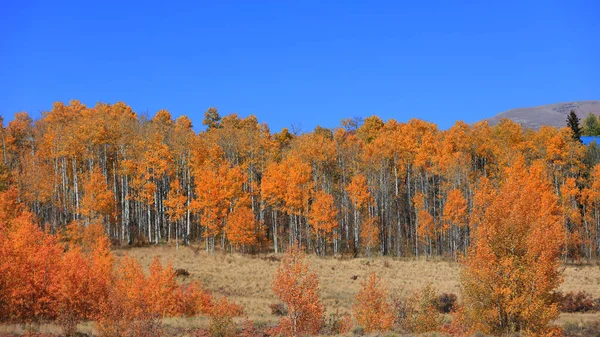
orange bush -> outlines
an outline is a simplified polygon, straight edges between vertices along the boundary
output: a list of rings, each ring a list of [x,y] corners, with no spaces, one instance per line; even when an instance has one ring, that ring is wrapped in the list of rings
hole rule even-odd
[[[324,316],[324,309],[319,296],[319,288],[318,279],[316,273],[310,271],[304,255],[299,249],[293,248],[288,251],[277,271],[275,277],[273,284],[273,291],[281,300],[286,306],[288,310],[288,314],[280,320],[277,328],[277,332],[285,336],[297,336],[303,334],[317,334],[323,325]]]
[[[211,336],[220,337],[235,336],[236,333],[233,318],[243,314],[243,308],[236,304],[230,302],[224,297],[212,301],[212,305],[208,311],[208,315],[211,319],[210,330]]]
[[[199,281],[193,281],[193,282],[179,286],[176,292],[177,310],[177,315],[188,316],[194,316],[201,313],[205,314],[209,313],[212,307],[212,297],[208,292],[204,290]]]
[[[127,256],[121,259],[115,268],[115,259],[110,251],[110,243],[98,219],[87,225],[78,221],[71,223],[60,237],[45,233],[34,223],[32,215],[28,213],[18,215],[0,206],[0,278],[0,322],[10,322],[36,325],[43,321],[57,321],[66,336],[73,336],[76,331],[77,324],[85,320],[96,320],[96,326],[102,336],[156,336],[162,333],[160,320],[165,316],[205,314],[212,318],[213,326],[232,328],[232,317],[241,315],[243,308],[222,298],[215,301],[198,282],[179,286],[175,279],[175,272],[170,265],[164,267],[157,258],[151,264],[149,274],[145,275],[139,262]],[[0,203],[9,199],[2,197],[9,192],[0,192]]]
[[[360,283],[362,287],[356,297],[356,301],[354,305],[354,316],[359,325],[363,326],[366,332],[379,331],[386,331],[392,328],[394,320],[387,287],[377,275],[376,273],[372,273],[367,280]]]
[[[29,322],[37,322],[56,318],[56,312],[58,277],[62,248],[54,236],[45,233],[33,222],[32,217],[29,213],[23,213],[13,220],[10,229],[5,226],[0,229],[0,320],[22,323]]]
[[[334,335],[345,334],[349,332],[353,327],[354,323],[350,314],[340,314],[338,310],[334,313],[330,314],[328,323],[327,324],[327,333]]]
[[[101,310],[97,323],[98,330],[105,336],[116,336],[131,335],[138,336],[148,333],[143,331],[150,331],[155,334],[161,334],[160,319],[169,315],[177,314],[177,291],[178,287],[175,281],[175,274],[171,267],[163,268],[159,260],[155,259],[150,268],[150,273],[148,277],[144,275],[141,265],[134,259],[127,256],[121,259],[108,298],[101,305]]]
[[[94,319],[99,313],[99,308],[98,304],[105,300],[109,294],[113,272],[113,266],[114,260],[109,248],[109,243],[101,225],[95,223],[85,226],[78,222],[74,222],[68,226],[63,239],[69,248],[62,256],[61,264],[58,271],[57,294],[57,308],[58,322],[66,336],[70,336],[75,333],[77,324],[82,321]]]

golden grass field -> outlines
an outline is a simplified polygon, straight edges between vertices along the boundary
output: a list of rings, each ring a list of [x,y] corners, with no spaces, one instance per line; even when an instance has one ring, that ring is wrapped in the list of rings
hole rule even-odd
[[[247,315],[251,320],[266,322],[274,322],[279,318],[271,314],[269,305],[279,302],[270,287],[281,256],[270,254],[247,255],[222,253],[208,254],[200,247],[179,247],[162,246],[114,250],[117,256],[129,255],[138,259],[146,269],[157,255],[163,263],[171,263],[174,268],[184,268],[190,273],[190,277],[179,277],[180,282],[201,281],[213,294],[226,296],[235,302],[244,306]],[[354,298],[360,287],[361,280],[371,272],[376,272],[389,283],[390,293],[401,296],[406,295],[430,283],[441,292],[455,293],[460,299],[459,270],[459,263],[439,260],[396,259],[385,257],[344,259],[332,257],[318,257],[308,254],[308,260],[312,268],[318,274],[321,290],[321,295],[327,312],[351,312]],[[568,265],[564,267],[564,282],[561,287],[563,292],[584,290],[596,297],[600,297],[600,265]],[[205,327],[209,321],[201,316],[192,318],[170,318],[165,320],[165,325],[171,329]],[[600,312],[589,314],[562,314],[557,323],[600,320]],[[0,333],[19,332],[20,326],[0,326]],[[40,332],[59,333],[58,327],[51,325],[43,325]],[[81,332],[89,333],[93,331],[93,324],[87,323],[79,327]],[[355,281],[352,276],[358,276]]]
[[[249,255],[216,253],[212,255],[205,252],[202,248],[184,247],[149,247],[116,251],[118,255],[128,254],[138,259],[147,268],[156,255],[164,263],[171,262],[174,268],[184,268],[190,273],[190,277],[180,279],[185,282],[197,279],[216,295],[223,295],[244,306],[248,317],[253,320],[274,321],[279,318],[272,315],[268,305],[279,302],[270,288],[273,276],[279,264],[279,257],[272,254]],[[392,294],[407,295],[429,283],[441,292],[455,293],[460,299],[459,272],[459,264],[455,262],[409,258],[401,259],[386,257],[343,259],[332,257],[320,257],[308,255],[308,261],[319,278],[322,299],[329,314],[338,310],[342,312],[350,312],[362,279],[371,272],[375,272],[387,281]],[[600,298],[600,266],[593,264],[569,265],[564,267],[564,281],[560,289],[564,292],[584,290],[592,294],[594,298]],[[561,324],[568,321],[591,320],[600,320],[600,312],[590,314],[562,314],[557,323]],[[186,319],[174,319],[172,324],[183,324]],[[359,276],[355,281],[352,276]]]

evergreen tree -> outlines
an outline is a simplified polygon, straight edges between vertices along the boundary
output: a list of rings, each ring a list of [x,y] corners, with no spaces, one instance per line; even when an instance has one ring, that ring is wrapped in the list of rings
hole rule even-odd
[[[573,134],[572,134],[574,139],[580,142],[581,142],[582,129],[581,129],[580,125],[580,121],[574,110],[571,110],[567,118],[566,123],[567,121],[567,126],[572,130]]]

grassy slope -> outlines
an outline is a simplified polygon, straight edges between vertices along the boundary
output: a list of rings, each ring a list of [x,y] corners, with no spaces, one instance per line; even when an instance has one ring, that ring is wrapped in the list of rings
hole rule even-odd
[[[182,247],[177,250],[173,247],[150,247],[116,251],[118,255],[128,254],[140,260],[144,266],[148,267],[155,255],[165,262],[171,262],[174,268],[183,268],[188,270],[191,274],[187,281],[198,278],[207,288],[217,294],[227,296],[238,303],[244,305],[250,318],[267,320],[276,319],[270,313],[269,304],[276,303],[277,299],[271,291],[272,278],[279,263],[274,255],[245,256],[238,254],[229,254],[217,253],[211,255],[198,248]],[[459,275],[459,263],[435,260],[431,261],[408,259],[394,259],[385,257],[344,259],[329,257],[323,258],[309,255],[310,264],[319,276],[322,297],[328,312],[347,312],[351,310],[355,295],[360,287],[360,281],[369,273],[376,272],[388,282],[392,293],[400,295],[407,294],[431,282],[440,292],[456,293],[460,298]],[[585,290],[595,297],[600,297],[600,267],[591,265],[576,266],[568,265],[564,271],[564,282],[560,289],[565,292]],[[356,275],[357,281],[351,278]],[[570,317],[578,315],[566,315]]]
[[[185,278],[180,278],[180,282],[189,282],[194,279],[199,279],[213,293],[226,296],[245,307],[248,317],[253,320],[265,322],[273,322],[279,319],[271,314],[269,305],[278,302],[270,287],[273,276],[279,264],[279,257],[272,255],[248,255],[216,253],[212,255],[208,254],[200,248],[188,247],[147,247],[116,250],[115,254],[119,256],[127,254],[137,258],[146,269],[157,255],[163,263],[171,262],[174,268],[185,268],[191,275]],[[399,295],[408,294],[430,282],[441,292],[456,293],[460,298],[459,275],[459,267],[457,263],[437,260],[431,261],[408,259],[394,259],[385,257],[346,259],[328,257],[322,258],[309,255],[308,258],[313,269],[318,274],[321,288],[321,293],[327,312],[350,312],[356,294],[360,287],[360,281],[371,272],[376,272],[389,283],[391,293]],[[565,266],[562,291],[575,291],[584,290],[591,293],[594,297],[600,297],[600,267],[596,266]],[[206,326],[207,322],[206,318],[173,318],[165,320],[166,325],[173,329]],[[582,320],[587,321],[600,320],[600,313],[591,314],[563,314],[557,323]],[[44,325],[41,332],[60,333],[58,327],[51,325]],[[18,327],[0,326],[0,333],[17,331]],[[91,332],[93,326],[89,322],[79,328],[83,332]],[[352,276],[359,276],[355,281]]]

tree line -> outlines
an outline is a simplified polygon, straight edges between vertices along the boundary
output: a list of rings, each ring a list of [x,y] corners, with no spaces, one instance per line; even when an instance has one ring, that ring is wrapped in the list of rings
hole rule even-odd
[[[536,130],[524,129],[518,124],[505,119],[493,127],[484,121],[470,125],[459,121],[447,130],[440,130],[435,124],[416,119],[406,122],[384,121],[377,117],[342,120],[339,127],[331,129],[317,127],[310,133],[293,133],[285,128],[275,133],[253,116],[242,118],[235,114],[221,117],[215,108],[207,109],[203,123],[207,131],[194,132],[191,120],[183,115],[175,120],[167,110],[160,110],[152,117],[136,114],[126,103],[104,104],[88,107],[78,101],[56,103],[36,121],[21,111],[2,130],[2,159],[0,169],[0,189],[15,186],[17,197],[28,207],[39,225],[57,233],[73,222],[83,224],[100,223],[114,244],[202,243],[211,252],[216,248],[246,252],[268,251],[281,252],[295,245],[320,255],[332,254],[412,256],[458,256],[466,253],[475,230],[480,224],[481,205],[475,196],[485,190],[490,195],[500,190],[517,162],[522,170],[538,169],[557,200],[566,241],[563,258],[596,257],[600,251],[600,151],[595,145],[585,146],[575,139],[571,129],[546,127]]]

